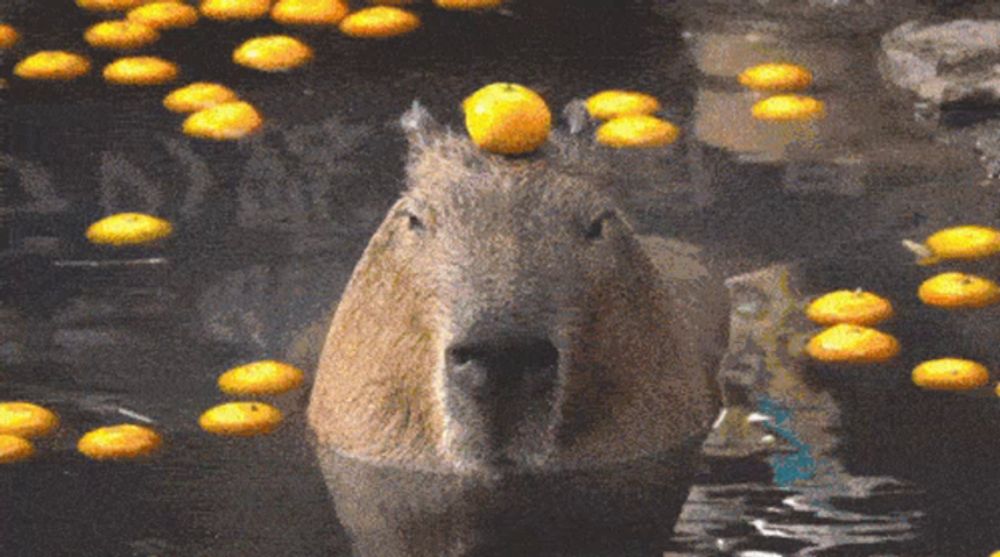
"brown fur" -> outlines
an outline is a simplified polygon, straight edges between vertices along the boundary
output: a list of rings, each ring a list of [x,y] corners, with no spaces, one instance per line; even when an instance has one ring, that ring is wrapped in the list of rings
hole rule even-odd
[[[697,249],[678,242],[636,236],[624,220],[609,220],[607,246],[587,249],[573,236],[576,219],[585,224],[595,211],[617,206],[610,178],[594,171],[600,154],[585,143],[556,134],[542,152],[530,157],[514,159],[481,153],[464,137],[436,129],[417,108],[408,113],[411,143],[407,191],[379,227],[356,268],[334,316],[319,365],[307,418],[319,444],[348,456],[404,468],[443,471],[467,471],[440,395],[444,351],[451,339],[465,332],[476,317],[503,308],[506,324],[550,334],[560,348],[561,381],[557,417],[544,455],[531,463],[543,469],[573,469],[645,457],[699,444],[720,407],[713,374],[725,345],[728,310],[726,292],[696,257]],[[435,243],[420,244],[399,213],[418,205]]]

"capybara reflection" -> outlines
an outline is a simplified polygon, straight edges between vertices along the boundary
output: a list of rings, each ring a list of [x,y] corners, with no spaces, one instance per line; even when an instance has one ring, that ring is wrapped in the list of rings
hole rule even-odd
[[[417,104],[401,118],[410,143],[406,189],[378,228],[354,271],[333,318],[320,360],[307,418],[320,447],[374,463],[435,472],[500,474],[583,468],[674,451],[683,445],[696,452],[720,406],[713,372],[724,350],[728,327],[728,298],[721,284],[695,259],[697,249],[679,242],[636,235],[618,208],[614,177],[598,172],[600,153],[587,139],[556,131],[542,151],[521,159],[489,154],[476,149],[468,139],[437,124],[425,109]]]

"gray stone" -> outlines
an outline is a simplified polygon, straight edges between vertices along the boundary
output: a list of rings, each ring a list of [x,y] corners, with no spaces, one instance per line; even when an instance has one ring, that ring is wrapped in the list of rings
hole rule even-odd
[[[892,83],[917,95],[920,99],[938,105],[971,101],[977,104],[1000,104],[1000,20],[966,20],[962,19],[940,24],[929,24],[913,21],[901,25],[882,38],[880,68],[885,78]]]

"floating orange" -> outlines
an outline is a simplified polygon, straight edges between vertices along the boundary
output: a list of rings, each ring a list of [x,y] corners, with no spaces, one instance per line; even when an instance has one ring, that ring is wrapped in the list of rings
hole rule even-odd
[[[130,10],[127,15],[127,20],[145,24],[156,29],[183,28],[193,26],[199,18],[197,10],[191,6],[174,1],[161,1],[147,4]]]
[[[261,402],[233,402],[219,405],[212,408],[203,413],[199,419],[199,424],[204,430],[217,435],[238,436],[250,436],[270,433],[280,424],[283,418],[282,413],[277,408]]]
[[[0,464],[12,463],[22,461],[32,457],[35,452],[34,445],[27,439],[14,435],[0,434]]]
[[[121,424],[112,426],[102,427],[88,432],[78,441],[77,448],[83,455],[96,460],[110,460],[129,459],[148,455],[157,450],[162,443],[160,436],[150,428],[133,424]]]
[[[143,4],[147,0],[76,0],[77,6],[84,9],[94,11],[112,11],[127,10]]]
[[[616,148],[650,148],[666,146],[676,141],[681,131],[671,123],[653,116],[644,114],[633,114],[612,119],[599,126],[595,133],[595,138],[599,143]]]
[[[201,13],[209,19],[222,20],[251,20],[265,17],[271,9],[271,0],[204,0],[200,6]]]
[[[929,305],[946,308],[981,308],[1000,302],[1000,287],[995,282],[982,277],[956,272],[947,272],[935,276],[923,282],[918,289],[918,297],[925,303]]]
[[[53,412],[41,406],[32,403],[19,401],[0,402],[0,434],[11,435],[28,438],[47,435],[56,429],[59,424],[59,419]]]
[[[899,343],[894,337],[871,328],[850,324],[838,324],[828,328],[811,338],[807,345],[806,350],[811,357],[824,362],[857,364],[886,362],[896,356],[899,351]]]
[[[153,28],[145,24],[128,20],[106,21],[98,23],[88,28],[84,34],[85,41],[94,48],[120,49],[134,49],[154,43],[159,39],[159,33]]]
[[[86,231],[85,236],[92,243],[100,245],[125,246],[131,246],[147,244],[163,239],[171,235],[173,231],[173,226],[169,221],[146,214],[129,212],[116,214],[105,217],[90,225]]]
[[[0,24],[0,49],[5,49],[11,47],[19,41],[19,35],[15,28],[6,24]]]
[[[87,74],[90,70],[90,63],[88,59],[80,55],[64,51],[39,51],[25,58],[16,65],[13,71],[15,75],[24,79],[47,80],[71,80]]]
[[[824,295],[811,302],[806,310],[807,317],[814,322],[823,325],[832,325],[840,323],[850,323],[858,325],[873,325],[889,318],[893,315],[893,308],[889,301],[873,293],[859,290],[839,290]]]
[[[312,48],[295,38],[283,35],[272,35],[249,39],[240,45],[234,52],[232,57],[234,62],[243,66],[258,70],[271,72],[286,71],[301,66],[310,60],[313,55]]]
[[[912,375],[912,381],[919,387],[930,390],[969,390],[981,387],[989,383],[989,373],[985,366],[973,361],[959,358],[942,358],[923,362],[914,368]]]
[[[635,91],[617,90],[605,90],[591,96],[585,101],[585,106],[592,119],[607,120],[623,116],[638,114],[650,114],[660,109],[660,103],[656,98],[648,94]]]
[[[232,368],[221,375],[218,380],[218,385],[223,392],[234,395],[258,395],[279,394],[295,388],[302,384],[304,376],[303,372],[297,368],[288,364],[272,360],[262,360]]]
[[[168,110],[175,112],[194,112],[223,103],[239,100],[237,94],[228,88],[220,84],[204,82],[196,82],[173,91],[164,98],[163,103]]]
[[[346,35],[359,38],[389,38],[409,33],[417,29],[421,23],[419,17],[411,12],[390,6],[376,6],[359,10],[346,16],[339,24],[340,30]]]
[[[1000,230],[991,227],[976,225],[964,225],[941,230],[928,237],[925,241],[926,247],[931,251],[933,259],[940,260],[948,259],[971,260],[984,258],[1000,253]]]
[[[241,138],[259,129],[263,122],[262,118],[253,106],[243,101],[222,103],[196,112],[188,117],[184,122],[182,128],[185,134],[206,139],[217,140],[233,140]]]
[[[478,10],[495,8],[501,6],[505,0],[434,0],[434,4],[440,8],[452,10]]]
[[[763,91],[798,90],[808,87],[813,79],[812,73],[805,67],[789,63],[765,63],[745,69],[738,77],[738,82],[742,85],[751,89]]]
[[[111,83],[125,85],[135,85],[142,86],[163,84],[175,80],[179,73],[178,67],[171,62],[152,56],[121,57],[104,67],[103,74],[105,80]]]
[[[343,0],[279,0],[271,10],[271,16],[274,21],[287,25],[336,25],[348,14],[349,8]]]
[[[760,101],[752,106],[752,116],[757,119],[767,121],[793,121],[817,119],[825,116],[825,107],[823,102],[811,97],[798,95],[776,95]]]

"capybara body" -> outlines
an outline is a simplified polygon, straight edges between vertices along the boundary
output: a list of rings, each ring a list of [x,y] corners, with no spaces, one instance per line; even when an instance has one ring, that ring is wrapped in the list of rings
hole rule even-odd
[[[406,190],[372,237],[335,311],[320,361],[307,415],[323,469],[333,490],[345,488],[341,459],[404,473],[440,478],[447,486],[430,506],[448,506],[475,491],[480,499],[518,478],[566,476],[574,471],[604,470],[661,457],[655,476],[669,484],[673,499],[688,489],[693,461],[721,406],[713,374],[726,345],[729,300],[721,283],[697,258],[698,249],[676,241],[636,236],[620,211],[614,177],[598,171],[599,150],[589,140],[556,131],[540,152],[518,159],[481,152],[465,137],[438,126],[424,109],[416,104],[401,120],[410,140]],[[531,506],[530,491],[511,499]],[[407,514],[422,505],[406,504]],[[448,509],[427,509],[439,516]]]

